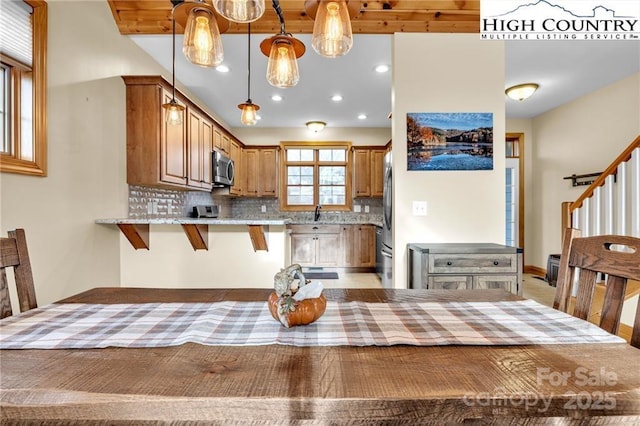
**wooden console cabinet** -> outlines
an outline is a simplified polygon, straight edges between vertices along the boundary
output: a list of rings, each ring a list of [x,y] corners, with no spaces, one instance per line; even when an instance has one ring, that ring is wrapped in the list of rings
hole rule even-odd
[[[516,294],[522,295],[522,276],[523,268],[522,249],[490,243],[414,244],[407,244],[408,252],[408,288],[417,289],[482,289],[501,288]]]

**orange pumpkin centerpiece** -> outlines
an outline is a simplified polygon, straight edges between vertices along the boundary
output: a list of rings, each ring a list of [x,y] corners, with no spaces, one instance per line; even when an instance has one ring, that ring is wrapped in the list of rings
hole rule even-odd
[[[281,315],[286,319],[287,324],[282,324],[288,327],[310,324],[320,318],[324,313],[326,309],[326,298],[322,293],[319,297],[298,301],[292,300],[294,310],[288,310]],[[281,317],[278,312],[281,307],[280,298],[275,291],[270,294],[268,301],[269,309],[274,319],[278,321],[283,322]],[[287,302],[285,300],[282,306],[286,306]]]
[[[303,274],[301,266],[297,264],[293,264],[277,273],[274,278],[274,285],[275,291],[271,293],[268,299],[268,305],[270,312],[274,318],[288,328],[292,326],[311,324],[323,315],[326,309],[326,299],[322,292],[322,287],[320,283],[315,283],[301,291],[300,290],[308,283]],[[299,280],[298,286],[294,289],[292,285],[296,275]],[[300,291],[298,297],[294,297],[297,291]],[[307,297],[301,297],[304,293]]]

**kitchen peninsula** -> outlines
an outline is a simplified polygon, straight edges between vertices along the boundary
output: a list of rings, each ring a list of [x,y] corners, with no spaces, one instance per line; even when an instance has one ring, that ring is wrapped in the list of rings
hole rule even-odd
[[[95,223],[117,225],[128,240],[135,249],[149,249],[149,225],[181,225],[194,250],[208,250],[208,231],[209,225],[222,225],[247,226],[254,250],[268,250],[267,241],[263,227],[272,225],[281,226],[287,224],[290,220],[282,219],[250,220],[246,219],[190,218],[166,218],[148,219],[126,218],[119,219],[98,219]]]

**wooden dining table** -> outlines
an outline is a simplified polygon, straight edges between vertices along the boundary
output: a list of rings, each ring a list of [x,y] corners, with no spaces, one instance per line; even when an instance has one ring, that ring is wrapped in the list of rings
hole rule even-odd
[[[302,347],[283,345],[241,346],[210,346],[188,343],[176,346],[147,348],[0,350],[0,423],[57,423],[70,424],[88,422],[111,424],[242,422],[268,423],[309,422],[327,423],[444,424],[468,422],[526,424],[567,419],[578,422],[640,422],[640,350],[623,343],[605,344],[390,346],[316,346]],[[266,301],[270,289],[185,289],[95,288],[57,302],[64,304],[87,303],[111,304],[122,303],[251,301]],[[359,301],[387,303],[413,301],[501,301],[522,299],[502,290],[450,290],[324,289],[328,301]]]

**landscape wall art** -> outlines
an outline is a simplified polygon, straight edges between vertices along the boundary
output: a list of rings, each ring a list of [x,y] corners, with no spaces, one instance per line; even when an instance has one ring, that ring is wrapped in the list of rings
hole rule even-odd
[[[408,171],[465,170],[493,170],[493,113],[407,113],[407,167]]]

